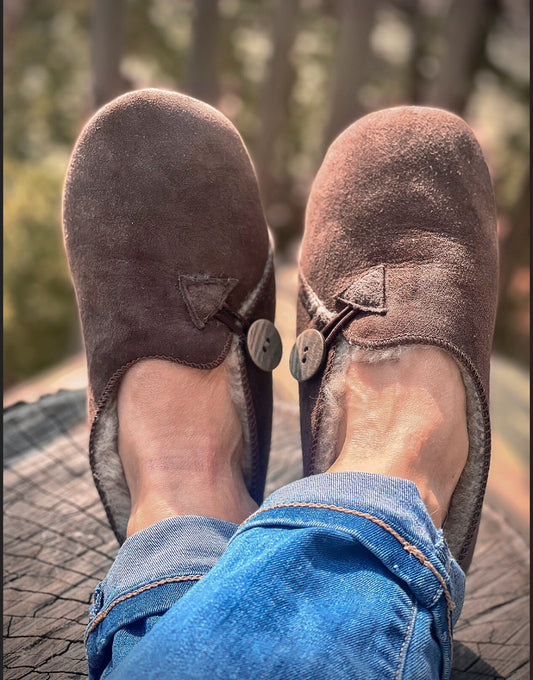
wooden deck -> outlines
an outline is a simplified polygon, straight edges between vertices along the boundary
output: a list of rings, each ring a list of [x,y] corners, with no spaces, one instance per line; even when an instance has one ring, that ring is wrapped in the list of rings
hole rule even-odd
[[[34,382],[6,395],[8,405],[4,412],[4,676],[5,680],[28,678],[63,680],[86,677],[86,663],[82,640],[92,589],[107,571],[118,549],[92,482],[87,459],[87,427],[85,423],[85,394],[83,389],[62,390],[27,404],[16,399],[33,397],[47,386],[58,386],[51,375],[42,383]],[[493,465],[476,550],[467,582],[466,603],[456,631],[453,680],[507,679],[524,680],[530,677],[529,650],[529,385],[524,372],[502,359],[496,358],[493,367],[494,448]],[[272,452],[267,485],[267,492],[301,476],[296,386],[288,376],[287,358],[294,331],[294,268],[280,269],[277,323],[284,341],[285,357],[275,373],[275,409]],[[63,368],[63,383],[74,388],[83,383],[83,359],[79,356]]]

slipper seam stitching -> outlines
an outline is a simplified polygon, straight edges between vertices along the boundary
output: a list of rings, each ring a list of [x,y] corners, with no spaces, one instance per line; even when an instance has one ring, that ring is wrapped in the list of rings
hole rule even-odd
[[[269,280],[273,269],[273,259],[274,255],[272,245],[269,239],[269,250],[266,262],[260,279],[256,286],[248,295],[239,308],[239,313],[246,318],[254,308]]]

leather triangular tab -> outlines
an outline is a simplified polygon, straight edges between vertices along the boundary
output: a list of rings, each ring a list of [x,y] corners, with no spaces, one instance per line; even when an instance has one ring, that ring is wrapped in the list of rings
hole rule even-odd
[[[239,281],[233,278],[215,278],[207,275],[189,276],[183,275],[179,277],[179,287],[192,321],[196,328],[203,329],[209,319],[213,317],[223,306],[227,298]]]
[[[345,289],[335,297],[336,299],[355,308],[365,311],[380,313],[386,312],[385,299],[385,265],[378,265],[368,270],[362,274]]]

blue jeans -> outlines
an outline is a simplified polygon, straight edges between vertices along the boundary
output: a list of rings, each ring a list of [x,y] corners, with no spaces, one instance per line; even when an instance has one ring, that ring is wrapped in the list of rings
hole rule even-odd
[[[441,531],[435,528],[413,482],[370,473],[326,473],[300,480],[275,491],[242,526],[198,515],[166,519],[126,539],[107,577],[96,588],[86,639],[90,678],[182,680],[297,680],[384,680],[448,678],[451,670],[452,632],[464,599],[464,574],[450,554]]]

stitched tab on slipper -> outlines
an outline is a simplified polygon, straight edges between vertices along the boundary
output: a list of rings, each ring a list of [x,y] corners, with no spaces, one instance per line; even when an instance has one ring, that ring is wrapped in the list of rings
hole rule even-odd
[[[217,278],[206,275],[199,275],[193,276],[179,275],[179,288],[194,326],[200,330],[204,328],[207,322],[211,318],[221,309],[230,293],[238,283],[238,279],[230,278]]]
[[[358,277],[346,288],[343,291],[336,295],[336,299],[357,309],[379,313],[383,313],[387,311],[385,304],[385,265],[382,264],[371,268]]]

